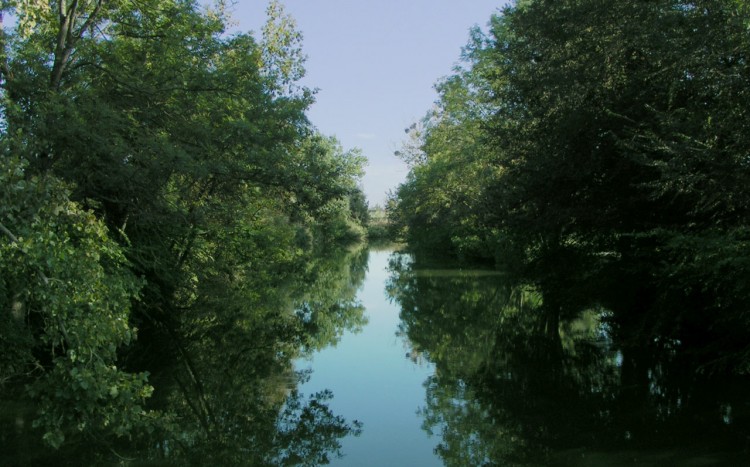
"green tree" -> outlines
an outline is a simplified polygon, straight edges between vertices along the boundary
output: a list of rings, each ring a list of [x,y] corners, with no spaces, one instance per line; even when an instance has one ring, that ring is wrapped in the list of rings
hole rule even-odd
[[[488,85],[482,76],[470,67],[456,69],[456,74],[440,82],[437,86],[440,100],[424,119],[407,129],[408,138],[398,154],[411,168],[406,182],[400,186],[395,194],[398,203],[389,210],[390,219],[410,243],[426,250],[440,250],[464,257],[485,259],[493,257],[495,231],[486,221],[484,192],[488,183],[495,179],[497,172],[491,161],[487,135],[482,130],[483,122],[491,107],[487,99]],[[473,51],[482,41],[479,31],[475,30],[465,55],[467,65],[478,62]]]
[[[0,368],[4,379],[24,381],[27,374],[33,375],[27,390],[39,403],[35,424],[41,428],[46,442],[59,447],[67,438],[79,436],[103,438],[129,435],[133,427],[154,424],[156,414],[145,409],[145,400],[154,389],[146,383],[146,374],[128,372],[118,367],[117,352],[135,340],[136,331],[129,322],[131,303],[137,296],[140,283],[130,272],[122,250],[109,236],[106,227],[94,215],[69,199],[67,187],[53,177],[28,176],[26,164],[16,157],[6,155],[0,161],[0,197],[0,230],[3,234],[0,243],[0,308],[10,313],[3,313],[3,327],[0,340],[3,359]]]
[[[620,315],[642,331],[686,336],[692,330],[715,323],[726,331],[725,320],[746,323],[745,306],[711,306],[710,301],[733,302],[747,274],[745,255],[723,256],[729,252],[742,250],[746,242],[748,198],[747,186],[737,180],[747,178],[746,139],[737,126],[746,103],[745,89],[747,38],[745,32],[748,13],[735,2],[621,2],[614,6],[597,2],[533,2],[522,3],[494,19],[492,44],[485,57],[493,64],[488,75],[499,110],[490,122],[503,174],[488,192],[497,205],[494,221],[540,269],[554,268],[568,253],[596,258],[602,268],[629,269],[637,276],[656,278],[658,290],[646,280],[631,277],[626,281],[643,295],[658,295],[658,305],[632,310]],[[705,303],[707,308],[696,312],[661,306],[666,302]],[[711,255],[715,265],[698,274],[693,261]],[[740,350],[740,345],[725,340],[722,344],[727,352]],[[715,246],[720,243],[733,245],[721,253]],[[709,292],[705,287],[711,281],[719,287]],[[703,347],[706,342],[695,341],[690,346]]]
[[[23,206],[24,199],[8,195],[7,212],[27,211],[56,212],[63,201],[92,225],[91,240],[64,254],[73,274],[79,265],[77,254],[96,258],[70,282],[88,292],[92,309],[65,326],[69,336],[90,334],[88,327],[105,326],[117,307],[120,327],[100,336],[105,366],[83,376],[86,387],[114,387],[111,399],[93,397],[99,405],[87,412],[65,402],[66,394],[39,390],[31,396],[46,402],[41,421],[49,427],[48,441],[58,446],[63,433],[109,425],[117,435],[128,435],[150,412],[139,413],[148,394],[145,373],[163,364],[148,357],[150,345],[158,338],[172,341],[165,358],[182,357],[183,397],[210,434],[217,420],[203,392],[206,384],[193,375],[200,348],[186,344],[192,339],[203,343],[197,323],[215,323],[211,330],[232,329],[236,338],[252,339],[256,329],[277,337],[268,347],[289,349],[301,344],[299,318],[286,308],[252,308],[266,288],[279,286],[311,256],[314,245],[358,236],[362,229],[350,208],[364,159],[355,151],[344,151],[334,139],[319,135],[304,115],[313,93],[295,84],[304,71],[299,32],[278,2],[270,4],[268,25],[260,42],[248,34],[224,34],[227,18],[221,8],[203,11],[196,2],[177,0],[125,2],[61,1],[3,2],[1,12],[18,17],[18,28],[2,30],[2,72],[3,164],[20,164],[23,183],[41,180],[40,190],[55,193],[54,202],[42,198],[32,209]],[[16,310],[23,283],[36,273],[32,267],[19,270],[3,283],[4,305]],[[3,369],[13,374],[28,366],[23,345],[13,357],[3,358]],[[51,389],[56,379],[71,378],[52,361],[41,361]],[[2,338],[25,343],[34,336],[14,324]],[[10,217],[0,219],[15,238],[30,238]],[[70,346],[56,337],[49,344],[57,352]],[[60,313],[78,313],[75,303],[63,303]],[[137,326],[141,340],[124,349]],[[4,250],[20,243],[5,234]],[[74,358],[91,358],[88,351],[81,351]],[[44,261],[51,248],[33,260]],[[267,321],[267,327],[249,325]]]
[[[412,243],[512,263],[545,289],[561,289],[567,282],[597,282],[604,302],[617,301],[607,294],[648,297],[626,310],[615,310],[621,324],[646,339],[665,335],[682,340],[688,347],[707,351],[703,358],[722,363],[723,368],[746,371],[746,335],[735,331],[747,327],[747,257],[749,193],[748,188],[747,138],[742,128],[747,100],[748,9],[743,2],[662,0],[655,2],[548,1],[536,0],[512,4],[493,17],[487,37],[476,31],[466,53],[467,66],[443,83],[438,116],[419,127],[422,143],[407,181],[398,191],[392,217]]]

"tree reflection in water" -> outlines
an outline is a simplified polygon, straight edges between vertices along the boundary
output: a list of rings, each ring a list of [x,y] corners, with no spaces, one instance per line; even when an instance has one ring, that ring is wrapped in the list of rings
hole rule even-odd
[[[150,372],[150,383],[157,389],[149,402],[163,415],[154,432],[113,443],[106,440],[96,446],[86,443],[72,443],[55,452],[39,444],[40,435],[30,427],[34,409],[13,404],[10,397],[0,399],[0,440],[3,446],[0,461],[1,465],[84,465],[99,464],[200,465],[307,466],[322,465],[340,454],[340,439],[361,433],[361,424],[334,414],[327,405],[333,394],[326,390],[306,397],[295,389],[308,375],[294,371],[293,361],[310,352],[334,344],[344,332],[357,330],[367,322],[356,294],[367,271],[368,251],[363,245],[353,250],[334,250],[296,263],[290,271],[275,271],[265,266],[230,289],[200,291],[200,299],[191,304],[191,311],[143,330],[140,342],[148,342],[151,346],[133,349],[129,364]]]
[[[427,358],[436,365],[436,373],[425,382],[426,404],[421,410],[424,430],[441,438],[437,451],[447,466],[518,465],[623,465],[637,462],[645,465],[720,464],[737,465],[750,457],[750,409],[746,395],[749,388],[745,381],[714,378],[699,375],[681,356],[673,342],[653,342],[646,344],[618,339],[608,320],[609,312],[593,305],[571,312],[549,304],[564,302],[553,297],[561,291],[542,293],[531,286],[515,284],[510,277],[489,271],[435,270],[405,254],[392,255],[387,292],[401,306],[401,333],[411,346],[411,358]]]

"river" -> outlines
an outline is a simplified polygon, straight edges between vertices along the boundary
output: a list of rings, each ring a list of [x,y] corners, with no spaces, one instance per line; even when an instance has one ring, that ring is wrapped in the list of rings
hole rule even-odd
[[[442,465],[434,450],[438,440],[427,436],[421,428],[422,420],[417,411],[424,405],[424,384],[434,372],[435,366],[426,360],[415,362],[409,359],[410,348],[404,336],[399,335],[399,307],[387,295],[385,285],[389,277],[388,263],[392,250],[370,250],[367,274],[358,295],[365,310],[368,323],[360,332],[347,332],[337,345],[324,349],[308,359],[297,361],[299,369],[311,368],[312,372],[311,380],[300,389],[307,393],[329,388],[335,396],[329,405],[332,411],[363,423],[363,433],[358,437],[350,437],[343,440],[343,458],[332,460],[331,465],[350,466],[425,466]]]
[[[237,311],[237,321],[230,325],[204,320],[191,322],[190,339],[184,339],[177,353],[169,335],[149,337],[163,346],[147,351],[154,414],[163,418],[150,433],[99,443],[86,440],[71,442],[57,451],[44,447],[33,425],[34,409],[6,395],[0,400],[0,465],[237,465],[432,466],[579,466],[750,465],[750,386],[746,378],[712,377],[697,372],[681,356],[680,343],[667,340],[644,345],[620,339],[607,310],[597,305],[565,314],[565,319],[550,321],[543,295],[532,285],[515,282],[500,272],[419,258],[387,248],[359,248],[315,259],[284,281],[284,287],[259,289],[258,300]],[[180,356],[190,356],[189,366]]]
[[[750,458],[750,403],[747,380],[702,377],[683,364],[676,349],[664,344],[658,353],[619,344],[606,320],[608,311],[598,308],[584,310],[574,319],[561,322],[557,333],[539,333],[537,323],[544,299],[530,286],[510,285],[501,273],[434,264],[418,265],[411,256],[387,250],[373,250],[369,252],[368,271],[358,295],[369,322],[359,333],[345,333],[337,346],[330,347],[297,364],[312,369],[312,378],[301,390],[310,391],[327,387],[333,391],[331,410],[363,422],[362,435],[343,439],[342,456],[331,465],[351,466],[610,465],[744,465]]]

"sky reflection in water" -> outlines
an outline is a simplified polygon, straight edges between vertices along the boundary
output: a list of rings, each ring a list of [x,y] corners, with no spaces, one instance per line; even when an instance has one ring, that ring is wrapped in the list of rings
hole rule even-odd
[[[308,394],[325,389],[333,390],[334,397],[329,404],[332,412],[344,415],[348,420],[358,420],[364,423],[362,436],[346,438],[342,442],[342,450],[345,454],[345,458],[332,460],[331,465],[382,466],[437,466],[443,464],[433,452],[438,440],[427,436],[421,428],[422,419],[418,414],[419,408],[424,405],[424,383],[434,371],[434,366],[427,362],[416,364],[408,358],[409,346],[396,334],[400,322],[398,305],[389,301],[384,288],[388,275],[387,266],[391,252],[370,250],[367,275],[359,295],[366,312],[369,322],[360,333],[354,334],[347,332],[336,346],[327,348],[315,354],[311,360],[299,360],[295,366],[300,370],[313,366],[313,372],[310,381],[300,387],[301,392]]]

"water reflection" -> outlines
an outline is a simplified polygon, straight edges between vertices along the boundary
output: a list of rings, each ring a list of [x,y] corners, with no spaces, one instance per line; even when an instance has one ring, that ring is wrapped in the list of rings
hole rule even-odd
[[[640,348],[636,343],[619,342],[608,326],[606,310],[595,308],[562,312],[544,301],[540,292],[532,287],[515,284],[509,277],[489,272],[481,273],[430,268],[407,255],[395,254],[391,259],[387,292],[401,306],[401,334],[410,342],[412,359],[425,358],[435,363],[436,373],[425,382],[426,401],[421,413],[425,430],[441,439],[437,452],[447,466],[518,465],[738,465],[750,460],[750,407],[746,394],[750,387],[745,381],[708,379],[693,371],[668,341]]]
[[[328,407],[332,393],[323,390],[311,395],[303,395],[296,389],[308,376],[294,371],[293,361],[303,355],[335,343],[345,331],[356,331],[367,322],[356,295],[367,271],[368,251],[362,246],[354,250],[329,252],[296,264],[286,272],[258,266],[255,274],[228,290],[204,291],[192,305],[190,312],[144,327],[139,340],[141,347],[132,349],[128,357],[129,366],[150,372],[150,383],[156,388],[150,402],[160,415],[153,432],[138,434],[129,439],[73,440],[57,452],[42,446],[41,437],[31,426],[35,409],[17,401],[6,386],[0,399],[0,465],[209,465],[323,465],[340,454],[340,439],[360,432],[360,424],[333,413]]]

